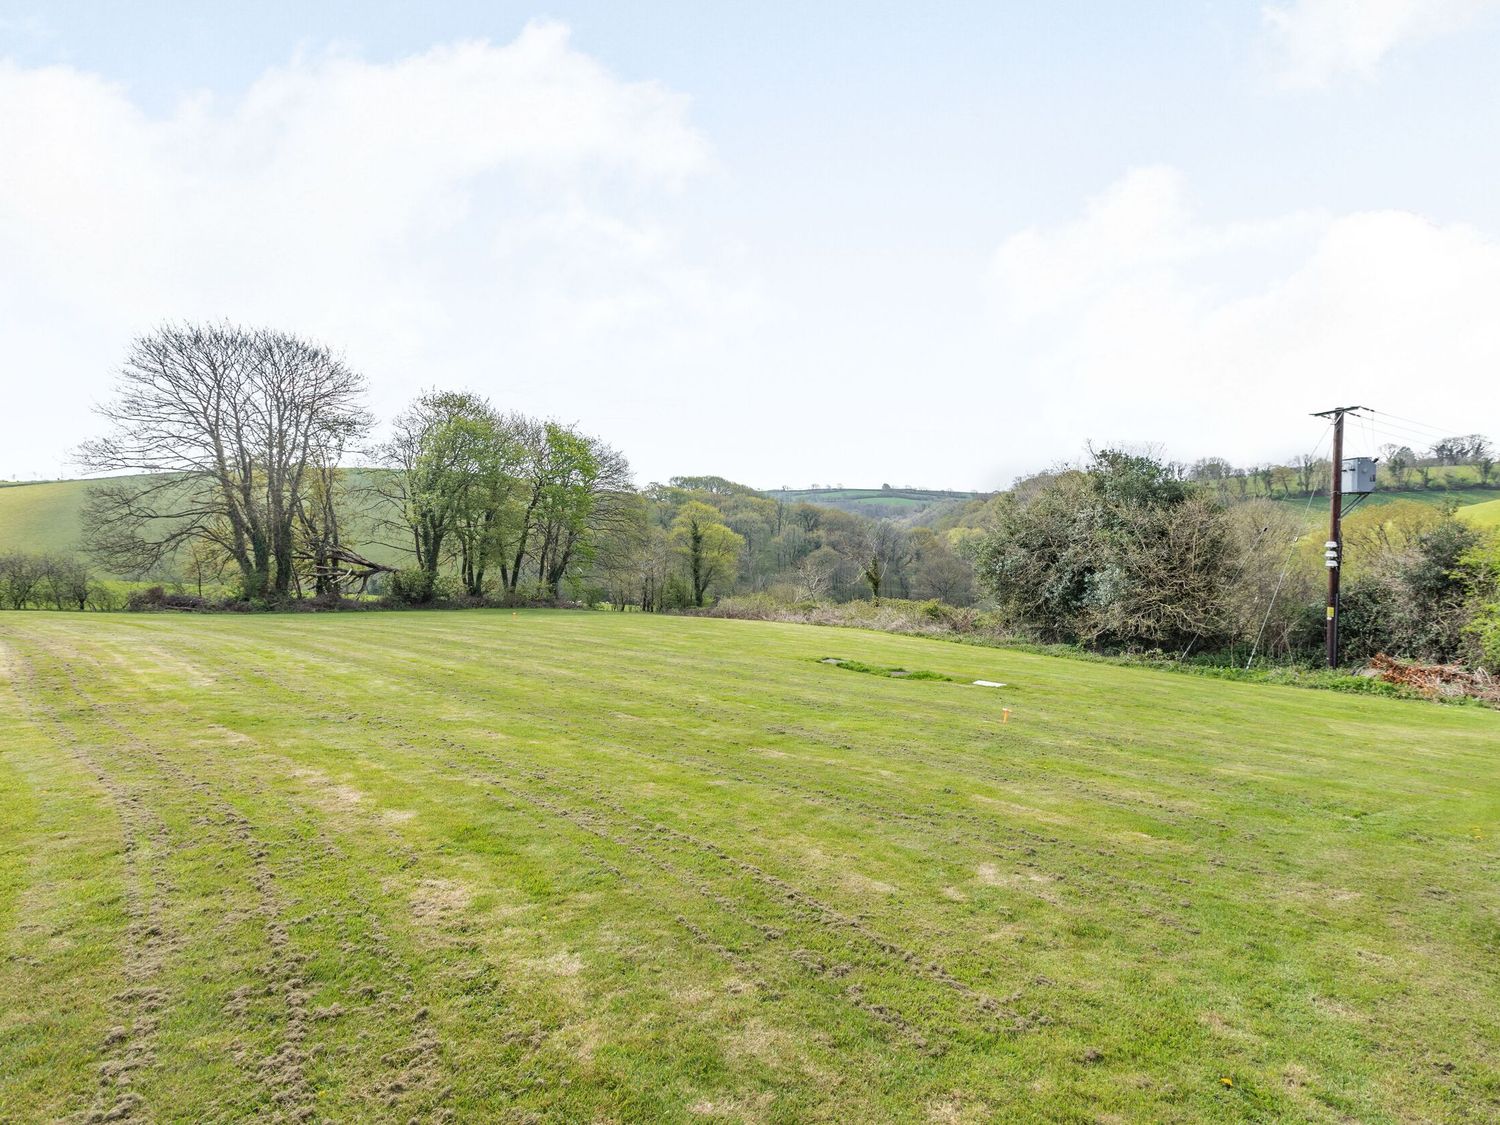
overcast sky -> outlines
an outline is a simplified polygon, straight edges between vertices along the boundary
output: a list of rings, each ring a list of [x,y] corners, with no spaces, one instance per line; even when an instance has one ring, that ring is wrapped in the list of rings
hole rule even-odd
[[[1097,443],[1157,441],[1182,460],[1215,453],[1246,464],[1309,449],[1322,433],[1308,412],[1355,401],[1431,427],[1500,432],[1500,4],[1478,0],[1282,0],[1270,3],[703,4],[471,3],[46,4],[0,1],[0,477],[73,475],[69,451],[98,428],[89,404],[105,397],[131,337],[167,319],[220,318],[282,327],[330,342],[371,379],[373,408],[386,418],[424,386],[475,388],[500,406],[576,422],[624,450],[642,481],[713,472],[761,487],[900,484],[989,489]],[[1387,432],[1357,427],[1350,451],[1428,430],[1387,419]]]

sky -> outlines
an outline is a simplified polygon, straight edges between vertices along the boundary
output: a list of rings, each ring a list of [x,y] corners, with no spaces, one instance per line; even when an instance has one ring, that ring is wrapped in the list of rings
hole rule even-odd
[[[1180,461],[1215,455],[1246,465],[1308,452],[1325,434],[1311,412],[1358,402],[1385,412],[1350,428],[1349,454],[1448,431],[1500,433],[1500,9],[1497,0],[1275,0],[1265,3],[571,3],[95,4],[0,2],[0,479],[76,476],[72,450],[100,430],[91,405],[106,400],[131,339],[165,322],[223,319],[286,329],[330,344],[369,379],[373,412],[388,419],[425,387],[475,389],[501,407],[574,423],[624,451],[640,482],[715,473],[762,488],[884,484],[989,490],[1100,445],[1153,444]]]

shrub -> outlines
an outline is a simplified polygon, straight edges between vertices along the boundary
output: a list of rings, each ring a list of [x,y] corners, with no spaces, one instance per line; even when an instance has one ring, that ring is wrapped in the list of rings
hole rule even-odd
[[[204,611],[212,608],[211,602],[205,598],[191,595],[168,593],[159,585],[142,590],[131,591],[126,603],[126,610],[133,612],[145,612],[171,610],[186,611]]]
[[[410,605],[426,604],[431,601],[434,595],[436,583],[434,575],[424,569],[418,568],[407,568],[390,575],[388,596],[396,603]]]
[[[467,592],[462,581],[455,575],[439,575],[430,584],[429,600],[444,602],[452,602],[467,597]]]
[[[1491,673],[1500,674],[1500,603],[1485,606],[1468,626],[1466,631],[1473,639],[1477,652],[1476,661],[1482,668]]]

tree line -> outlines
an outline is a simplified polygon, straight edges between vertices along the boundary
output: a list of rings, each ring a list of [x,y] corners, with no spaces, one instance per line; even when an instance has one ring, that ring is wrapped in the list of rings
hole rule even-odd
[[[1214,654],[1242,661],[1252,654],[1315,660],[1323,641],[1324,601],[1321,541],[1294,509],[1263,499],[1229,503],[1214,491],[1193,486],[1169,465],[1148,455],[1109,450],[1094,453],[1086,465],[1030,479],[990,503],[988,526],[973,543],[972,554],[981,586],[1010,633],[1109,650],[1159,651],[1173,655]],[[1341,633],[1345,656],[1354,663],[1381,653],[1435,662],[1459,661],[1500,671],[1500,544],[1495,536],[1456,518],[1452,510],[1410,500],[1356,510],[1345,521],[1345,569],[1341,606]]]
[[[60,610],[108,610],[118,608],[119,600],[109,585],[97,578],[83,561],[73,556],[53,554],[35,554],[17,551],[0,554],[0,608],[15,610],[35,608],[48,608]]]
[[[1377,478],[1384,487],[1400,489],[1443,489],[1486,488],[1500,483],[1495,445],[1486,435],[1476,433],[1439,438],[1420,448],[1404,443],[1382,443],[1377,460]],[[1163,462],[1170,474],[1181,480],[1197,483],[1226,498],[1249,499],[1259,496],[1274,498],[1304,497],[1327,488],[1332,460],[1306,452],[1285,463],[1267,463],[1251,466],[1235,466],[1222,457],[1206,457],[1190,463],[1170,461]]]
[[[1247,474],[1212,458],[1188,467],[1149,452],[1098,451],[1085,464],[1024,478],[1006,493],[925,512],[906,525],[767,494],[717,476],[688,476],[636,488],[624,454],[575,426],[501,409],[473,392],[433,389],[417,395],[373,446],[365,380],[329,349],[284,333],[217,324],[166,326],[132,343],[114,397],[100,409],[109,431],[81,449],[88,469],[119,474],[93,486],[83,514],[88,550],[111,574],[173,574],[180,584],[248,606],[374,594],[403,604],[472,604],[573,601],[647,611],[702,609],[726,596],[751,594],[786,607],[866,600],[981,605],[998,630],[1042,641],[1196,655],[1312,657],[1322,631],[1321,563],[1300,512],[1272,502],[1274,474],[1261,497],[1236,494]],[[1433,660],[1500,661],[1494,542],[1446,512],[1409,502],[1356,512],[1349,518],[1343,637],[1351,658],[1383,651]],[[80,564],[12,555],[0,567],[0,599],[11,605],[103,606],[108,597]],[[1437,443],[1426,457],[1488,473],[1489,442],[1474,434]],[[1308,454],[1288,468],[1292,487],[1311,493],[1329,466]],[[1407,470],[1399,449],[1384,462],[1388,474]]]
[[[404,603],[581,600],[651,611],[703,607],[727,592],[771,591],[792,600],[928,597],[965,605],[975,597],[971,565],[948,535],[767,496],[717,477],[683,477],[637,489],[625,456],[600,438],[566,424],[503,410],[473,392],[433,389],[422,393],[392,420],[386,439],[371,446],[366,380],[328,349],[281,332],[212,324],[166,326],[132,343],[113,398],[99,409],[109,432],[82,447],[81,459],[89,472],[116,474],[92,486],[83,516],[87,550],[113,574],[172,576],[198,594],[222,588],[231,599],[254,604],[376,593]]]
[[[701,607],[716,594],[763,593],[790,604],[800,602],[930,598],[967,606],[975,597],[972,565],[956,550],[953,538],[926,528],[905,528],[890,521],[869,518],[818,505],[765,496],[744,485],[713,476],[695,476],[650,485],[639,494],[635,520],[628,533],[613,538],[590,577],[604,601],[649,610]]]

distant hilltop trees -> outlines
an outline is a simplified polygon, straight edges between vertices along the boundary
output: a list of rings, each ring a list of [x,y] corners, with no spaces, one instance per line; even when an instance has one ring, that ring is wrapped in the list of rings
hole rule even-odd
[[[1494,443],[1483,434],[1469,434],[1436,439],[1416,450],[1410,444],[1389,442],[1381,445],[1377,474],[1383,486],[1395,489],[1462,489],[1500,484]],[[1211,486],[1224,495],[1245,499],[1257,496],[1280,498],[1302,497],[1327,487],[1331,471],[1330,460],[1306,453],[1285,464],[1267,463],[1249,467],[1235,466],[1223,458],[1207,457],[1191,463],[1165,462],[1178,478]]]

